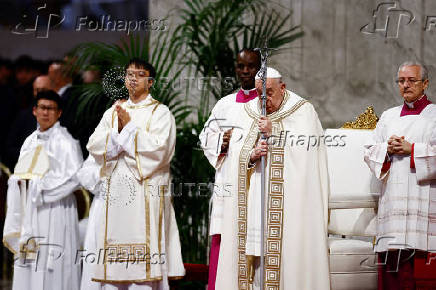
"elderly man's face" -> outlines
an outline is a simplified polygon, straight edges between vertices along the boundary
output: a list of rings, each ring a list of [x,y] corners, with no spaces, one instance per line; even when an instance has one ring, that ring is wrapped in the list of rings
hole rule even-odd
[[[277,78],[273,79],[271,78],[267,78],[266,85],[266,93],[267,97],[266,104],[266,108],[267,114],[271,114],[279,109],[282,102],[286,87],[285,83],[281,82],[281,80]],[[262,80],[256,80],[256,88],[260,99],[262,92]]]
[[[60,81],[62,78],[62,68],[61,64],[55,63],[54,63],[50,65],[48,69],[48,76],[50,80],[52,86],[55,87],[59,85]]]
[[[50,80],[48,76],[39,76],[34,80],[33,85],[33,96],[36,97],[37,93],[44,90],[48,90],[51,89],[51,84]]]
[[[428,87],[428,80],[422,80],[421,75],[421,70],[420,66],[405,66],[399,71],[398,76],[398,82],[400,93],[406,102],[411,103],[417,100],[424,94],[424,90]]]

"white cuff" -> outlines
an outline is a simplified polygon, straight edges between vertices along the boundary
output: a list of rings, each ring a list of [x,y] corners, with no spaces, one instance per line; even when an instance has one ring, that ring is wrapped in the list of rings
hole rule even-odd
[[[118,137],[118,142],[120,146],[121,150],[126,151],[130,156],[134,157],[135,155],[135,145],[134,147],[135,141],[135,135],[138,130],[138,129],[131,120],[122,130]]]
[[[112,129],[108,140],[106,156],[108,160],[110,160],[114,159],[118,156],[121,151],[121,146],[119,145],[118,138],[119,135],[116,129]]]

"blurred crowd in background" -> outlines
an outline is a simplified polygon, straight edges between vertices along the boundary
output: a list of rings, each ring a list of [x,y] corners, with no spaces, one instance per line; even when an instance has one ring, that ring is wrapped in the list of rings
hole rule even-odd
[[[71,97],[73,89],[73,85],[96,82],[100,81],[100,77],[99,72],[90,70],[79,73],[71,72],[67,65],[68,57],[58,60],[53,60],[45,61],[33,59],[31,57],[23,55],[13,61],[8,59],[0,58],[0,96],[1,100],[0,127],[1,136],[0,149],[0,161],[12,171],[17,161],[19,155],[19,151],[26,137],[32,133],[36,128],[37,124],[32,112],[34,96],[41,90],[52,90],[56,92],[61,96],[63,103],[63,114],[61,121],[78,140],[85,139],[78,135],[74,128],[74,111]]]

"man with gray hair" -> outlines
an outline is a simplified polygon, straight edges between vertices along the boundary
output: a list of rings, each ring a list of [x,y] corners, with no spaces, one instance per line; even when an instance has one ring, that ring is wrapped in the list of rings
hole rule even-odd
[[[314,143],[324,132],[313,105],[296,94],[286,89],[286,85],[281,79],[281,74],[273,68],[267,68],[266,91],[266,118],[261,114],[259,97],[248,102],[238,111],[238,127],[233,132],[226,158],[230,165],[224,181],[229,185],[230,194],[223,199],[223,213],[221,231],[221,240],[215,288],[220,289],[330,290],[327,241],[328,197],[329,193],[326,151],[323,143]],[[261,228],[261,156],[265,156],[265,229]],[[265,255],[265,266],[263,274],[260,269],[260,257],[263,250]],[[262,84],[258,79],[256,87],[260,96]],[[261,275],[265,276],[264,287],[259,284]],[[305,138],[296,143],[292,140],[296,136]],[[264,248],[261,242],[262,231],[265,235]],[[268,139],[260,138],[261,134]]]
[[[379,253],[379,260],[383,265],[379,271],[379,289],[415,289],[416,257],[427,256],[428,252],[436,250],[436,108],[427,97],[424,91],[428,88],[429,83],[427,70],[424,65],[417,62],[405,62],[399,67],[397,81],[400,93],[404,100],[403,105],[389,109],[383,113],[374,132],[373,139],[369,144],[365,145],[365,161],[375,176],[383,182],[382,192],[379,201],[377,224],[377,241],[374,250]]]

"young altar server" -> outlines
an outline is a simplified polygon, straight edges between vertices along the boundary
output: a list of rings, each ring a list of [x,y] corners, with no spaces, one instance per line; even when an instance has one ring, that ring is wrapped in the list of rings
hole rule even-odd
[[[129,99],[124,102],[118,102],[105,112],[99,124],[90,138],[87,148],[100,168],[100,174],[103,180],[104,213],[98,217],[97,247],[100,253],[94,267],[92,280],[101,283],[103,289],[168,289],[168,279],[178,279],[184,276],[185,270],[182,261],[179,234],[169,191],[170,179],[170,162],[174,153],[176,136],[175,120],[168,108],[154,99],[149,93],[156,74],[154,67],[140,59],[132,59],[126,67],[126,75],[125,84],[129,92]]]
[[[72,193],[78,186],[75,176],[83,161],[82,153],[79,144],[58,121],[62,113],[60,96],[53,91],[42,91],[37,94],[33,111],[37,121],[37,129],[25,141],[21,148],[19,160],[11,177],[8,182],[7,202],[8,206],[4,230],[4,243],[14,254],[13,290],[31,289],[48,289],[75,290],[80,287],[80,265],[75,263],[75,259],[79,245],[78,219],[76,201]]]

